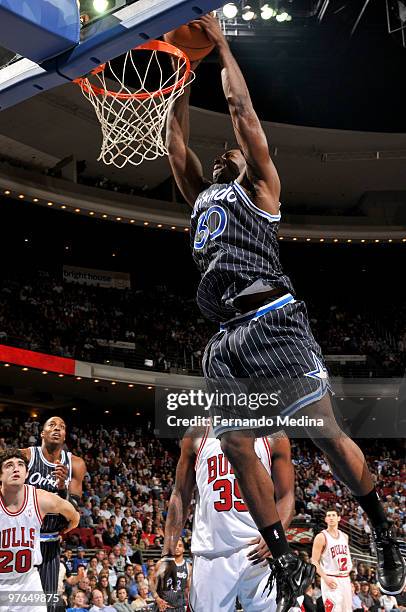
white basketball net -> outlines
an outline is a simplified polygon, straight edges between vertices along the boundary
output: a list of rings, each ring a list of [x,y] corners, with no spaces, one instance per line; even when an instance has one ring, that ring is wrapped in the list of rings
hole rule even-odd
[[[163,140],[163,131],[170,104],[183,94],[185,87],[193,81],[195,75],[191,71],[189,78],[182,83],[182,77],[186,68],[186,58],[172,55],[174,72],[169,76],[164,76],[159,57],[163,50],[147,50],[150,54],[145,74],[141,74],[137,62],[137,49],[132,49],[126,53],[122,69],[119,74],[115,72],[110,62],[106,63],[113,78],[108,78],[105,69],[94,71],[85,77],[75,80],[80,86],[84,95],[91,103],[101,124],[102,136],[102,144],[98,161],[102,160],[107,165],[112,164],[121,169],[127,162],[137,166],[145,160],[153,160],[168,153]],[[153,92],[147,89],[148,79],[152,73],[157,75],[159,82]],[[131,77],[136,86],[130,88],[124,83],[126,72],[130,68],[132,72]]]

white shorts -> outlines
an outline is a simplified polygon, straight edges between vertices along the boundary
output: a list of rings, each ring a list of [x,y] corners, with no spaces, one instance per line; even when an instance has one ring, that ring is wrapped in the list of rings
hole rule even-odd
[[[336,577],[330,576],[336,581],[338,585],[336,589],[329,589],[323,579],[321,579],[321,587],[322,597],[326,612],[352,612],[352,597],[351,582],[349,577]]]
[[[189,599],[189,606],[190,612],[215,612],[219,611],[230,612],[235,612],[235,604],[237,596],[245,612],[274,612],[276,608],[276,587],[268,597],[267,590],[263,593],[270,574],[268,562],[264,568],[259,565],[252,566],[246,557],[251,548],[246,547],[227,556],[212,558],[195,555],[193,561],[192,580]]]
[[[39,574],[36,566],[26,574],[18,578],[9,580],[0,580],[0,612],[46,612],[47,608],[44,594]]]

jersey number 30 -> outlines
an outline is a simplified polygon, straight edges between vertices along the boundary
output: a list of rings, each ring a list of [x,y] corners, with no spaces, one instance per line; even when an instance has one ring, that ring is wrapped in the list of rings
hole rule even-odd
[[[194,247],[197,251],[203,249],[209,239],[211,241],[223,233],[227,225],[227,213],[220,205],[214,205],[204,212],[203,212],[199,218],[194,241]]]

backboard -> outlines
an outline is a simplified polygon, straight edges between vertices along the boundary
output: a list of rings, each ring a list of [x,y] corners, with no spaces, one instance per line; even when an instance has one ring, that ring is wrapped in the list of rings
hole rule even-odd
[[[34,39],[38,31],[26,18],[24,14],[33,4],[27,0],[0,0],[0,13],[9,17],[0,21],[0,111],[46,90],[59,86],[88,73],[98,65],[110,59],[117,57],[129,49],[156,38],[176,27],[219,7],[219,0],[109,0],[110,9],[102,16],[84,21],[80,30],[80,14],[75,0],[36,0],[36,10],[43,6],[43,15],[48,14],[51,4],[59,14],[59,19],[54,15],[52,20],[38,18],[34,26],[43,26],[47,43],[54,42],[54,47],[48,44],[42,48],[40,37]],[[75,5],[79,29],[75,40],[73,24],[70,29],[61,17],[64,7],[72,13],[73,8],[72,1]],[[27,43],[36,40],[29,58],[27,55]],[[52,55],[51,48],[57,49],[58,53]],[[64,41],[66,45],[61,52],[61,45]],[[86,4],[90,0],[80,0]],[[10,40],[14,46],[10,50]],[[8,32],[4,31],[7,23]]]

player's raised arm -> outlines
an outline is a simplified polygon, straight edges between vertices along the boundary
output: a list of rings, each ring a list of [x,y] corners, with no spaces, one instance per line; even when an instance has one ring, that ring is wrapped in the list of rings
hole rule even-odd
[[[200,192],[204,190],[209,184],[203,176],[202,166],[196,154],[188,147],[190,122],[189,121],[189,109],[190,87],[186,87],[184,93],[173,102],[168,113],[166,131],[166,146],[168,150],[169,162],[177,185],[187,202],[193,207],[196,199]],[[191,66],[196,67],[196,62]]]
[[[219,23],[217,19],[209,14],[196,20],[204,29],[208,37],[217,47],[222,68],[222,83],[224,92],[229,108],[237,141],[241,148],[247,164],[247,175],[256,192],[256,204],[261,208],[272,214],[279,214],[280,183],[277,171],[270,157],[267,140],[257,115],[253,107],[250,95],[245,80],[224,36]]]
[[[48,491],[37,489],[36,492],[41,515],[43,516],[49,513],[56,514],[60,514],[66,518],[69,522],[65,532],[69,531],[77,526],[79,522],[80,516],[79,514],[71,503]]]

